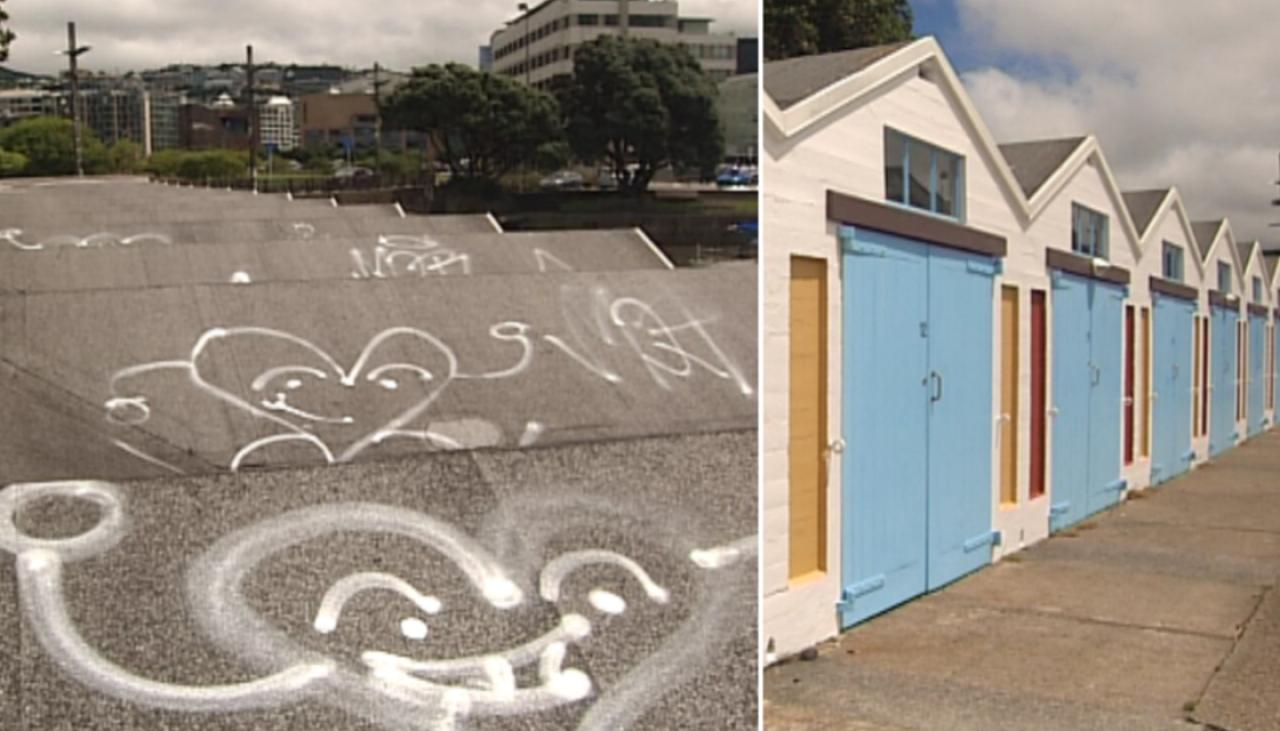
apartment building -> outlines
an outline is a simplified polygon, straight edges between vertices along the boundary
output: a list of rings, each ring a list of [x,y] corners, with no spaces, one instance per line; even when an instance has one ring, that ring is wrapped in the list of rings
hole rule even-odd
[[[543,88],[555,77],[573,75],[573,51],[580,45],[603,35],[621,35],[683,45],[698,59],[705,71],[719,82],[735,74],[737,66],[737,38],[734,34],[711,32],[709,18],[683,18],[678,15],[678,3],[671,0],[547,0],[527,10],[491,35],[492,72],[517,78]]]
[[[0,91],[0,126],[7,126],[22,119],[38,116],[52,116],[59,114],[60,104],[60,96],[53,92],[39,89],[13,89]]]

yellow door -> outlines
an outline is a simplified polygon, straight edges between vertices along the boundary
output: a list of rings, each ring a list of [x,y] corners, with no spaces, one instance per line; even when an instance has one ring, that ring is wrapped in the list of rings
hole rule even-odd
[[[789,495],[790,579],[801,580],[826,570],[826,472],[825,455],[827,432],[827,266],[825,260],[802,257],[791,257],[790,312],[789,472]]]
[[[1019,334],[1019,315],[1018,288],[1011,286],[1004,286],[1001,293],[1001,357],[1000,455],[1000,466],[1001,504],[1012,505],[1018,502],[1017,481],[1018,451],[1017,438],[1018,430]]]

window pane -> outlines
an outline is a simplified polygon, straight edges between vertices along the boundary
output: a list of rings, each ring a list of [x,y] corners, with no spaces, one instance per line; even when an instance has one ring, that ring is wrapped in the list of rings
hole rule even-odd
[[[1073,206],[1072,211],[1072,251],[1084,253],[1085,249],[1084,211],[1077,206]]]
[[[905,142],[902,136],[886,128],[885,141],[885,170],[886,200],[898,202],[904,202],[904,194],[903,190],[904,173],[903,162],[905,151]]]
[[[960,176],[960,159],[956,156],[940,152],[937,155],[937,166],[936,213],[951,216],[957,215],[955,203],[958,197],[958,187]]]
[[[1106,259],[1109,257],[1109,220],[1105,215],[1094,213],[1095,222],[1097,233],[1097,237],[1093,251],[1094,256]]]
[[[931,210],[931,151],[930,147],[916,140],[909,140],[908,170],[909,192],[909,205],[927,210]]]

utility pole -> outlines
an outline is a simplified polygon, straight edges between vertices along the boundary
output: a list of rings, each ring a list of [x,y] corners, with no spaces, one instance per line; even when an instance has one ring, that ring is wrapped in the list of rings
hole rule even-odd
[[[257,167],[256,168],[258,141],[258,108],[256,100],[256,80],[252,45],[247,45],[247,63],[246,67],[248,94],[248,114],[250,153],[250,177],[252,188],[256,193],[258,188]]]
[[[83,143],[81,125],[81,110],[78,75],[78,57],[90,50],[89,46],[77,46],[76,39],[76,27],[74,22],[68,22],[68,48],[63,53],[68,56],[71,84],[73,133],[77,176],[84,177],[83,158]]]
[[[383,175],[382,129],[383,127],[381,93],[382,86],[387,83],[380,78],[380,64],[375,62],[373,70],[374,78],[373,83],[375,102],[376,125],[375,130],[375,157],[376,171],[379,176]]]

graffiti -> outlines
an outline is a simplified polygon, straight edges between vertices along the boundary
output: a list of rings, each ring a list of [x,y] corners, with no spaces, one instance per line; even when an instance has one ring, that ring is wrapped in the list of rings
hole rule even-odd
[[[469,255],[452,250],[429,236],[395,235],[380,235],[372,253],[368,255],[359,248],[352,248],[351,253],[355,266],[351,276],[356,279],[380,279],[416,276],[458,274],[471,275],[471,260]]]
[[[373,446],[396,440],[414,440],[429,448],[449,450],[496,446],[506,441],[502,430],[484,418],[468,418],[422,424],[428,411],[446,389],[460,381],[491,382],[519,377],[533,368],[537,340],[551,345],[587,378],[596,378],[615,386],[624,382],[616,367],[618,357],[637,360],[652,383],[669,392],[677,382],[705,375],[732,385],[745,399],[755,396],[751,384],[706,329],[710,321],[689,316],[672,324],[645,301],[630,297],[612,298],[599,289],[597,306],[566,318],[567,333],[541,333],[528,323],[508,320],[489,327],[489,340],[503,347],[504,359],[495,370],[477,371],[462,368],[453,348],[430,331],[406,326],[389,328],[374,335],[348,366],[306,338],[280,330],[260,327],[212,328],[201,335],[185,359],[144,363],[119,370],[111,376],[105,408],[108,419],[122,426],[141,426],[151,419],[152,404],[147,395],[125,389],[135,380],[162,371],[181,374],[198,391],[258,423],[267,424],[273,432],[240,445],[227,466],[235,472],[257,451],[283,444],[294,444],[315,451],[328,463],[348,462]],[[241,388],[221,384],[209,373],[215,349],[243,347],[264,353],[264,367]],[[546,432],[547,424],[531,419],[515,441],[523,448],[535,444]]]
[[[292,231],[295,238],[302,240],[311,240],[316,235],[316,229],[314,225],[306,222],[296,222],[292,224]]]
[[[583,706],[582,730],[626,729],[663,694],[661,687],[706,659],[713,638],[727,629],[714,612],[723,605],[722,592],[706,591],[705,603],[652,658],[639,664],[611,688],[600,688],[584,669],[567,666],[570,648],[579,646],[632,611],[623,596],[592,581],[573,581],[574,597],[564,594],[567,579],[592,566],[602,566],[639,590],[639,601],[661,607],[673,598],[635,559],[606,549],[560,552],[536,571],[536,595],[520,589],[531,579],[518,563],[512,569],[478,539],[433,516],[405,508],[366,502],[315,505],[275,515],[221,537],[185,567],[186,602],[194,625],[208,642],[236,659],[259,677],[232,684],[188,685],[151,679],[109,660],[88,643],[73,620],[63,588],[65,566],[116,551],[130,529],[124,489],[102,481],[13,485],[0,492],[0,549],[14,554],[21,611],[44,653],[63,672],[89,690],[138,706],[195,713],[223,713],[280,708],[302,703],[323,703],[390,729],[456,731],[476,718],[525,715],[568,706]],[[421,658],[364,647],[350,660],[317,650],[260,614],[245,596],[246,580],[262,565],[305,544],[333,545],[338,536],[362,535],[398,537],[457,568],[456,576],[470,591],[449,593],[452,602],[473,602],[499,613],[551,608],[557,618],[535,637],[513,646],[442,659]],[[403,597],[418,613],[399,622],[404,637],[421,642],[430,636],[432,621],[457,607],[425,593],[393,573],[356,571],[333,582],[320,598],[311,629],[319,635],[338,636],[346,604],[364,592],[388,592]],[[18,528],[17,514],[30,502],[52,497],[85,501],[99,508],[98,523],[79,535],[54,539],[34,537]],[[753,551],[754,536],[730,544],[741,555]],[[489,530],[504,530],[511,512],[486,525]],[[681,671],[654,674],[665,667]]]
[[[21,228],[0,229],[0,240],[5,241],[15,248],[22,251],[38,251],[64,247],[85,249],[92,248],[128,247],[142,243],[150,243],[164,245],[172,245],[172,239],[164,234],[154,233],[143,233],[123,237],[113,233],[104,232],[82,237],[67,235],[56,236],[34,243],[22,241],[24,232]]]
[[[553,268],[560,271],[571,272],[575,271],[573,267],[554,255],[540,248],[534,248],[532,252],[538,267],[539,273],[546,273]]]

